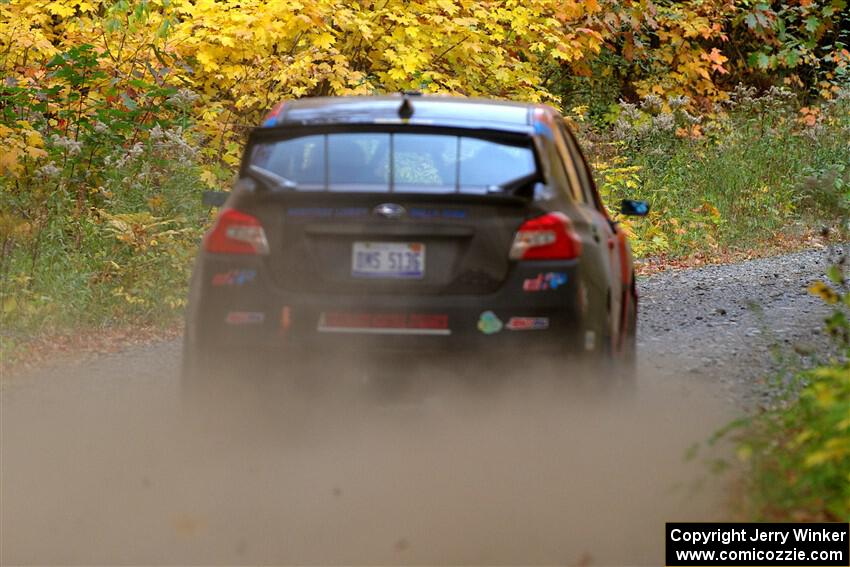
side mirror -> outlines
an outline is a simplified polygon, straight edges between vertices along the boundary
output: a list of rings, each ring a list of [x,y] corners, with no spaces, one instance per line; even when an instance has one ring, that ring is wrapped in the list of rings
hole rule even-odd
[[[650,206],[647,201],[638,200],[622,199],[621,204],[620,213],[629,216],[645,216],[649,213]]]

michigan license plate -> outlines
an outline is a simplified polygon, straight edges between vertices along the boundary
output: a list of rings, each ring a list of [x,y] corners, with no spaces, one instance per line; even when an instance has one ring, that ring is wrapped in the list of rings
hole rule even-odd
[[[420,243],[374,242],[354,242],[352,250],[352,277],[364,278],[422,279],[425,273],[425,245]]]

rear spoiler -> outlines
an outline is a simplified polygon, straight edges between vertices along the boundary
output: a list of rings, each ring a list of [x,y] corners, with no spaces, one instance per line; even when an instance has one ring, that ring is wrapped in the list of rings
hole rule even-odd
[[[222,207],[230,195],[230,192],[220,191],[204,191],[202,195],[202,205],[209,207]]]

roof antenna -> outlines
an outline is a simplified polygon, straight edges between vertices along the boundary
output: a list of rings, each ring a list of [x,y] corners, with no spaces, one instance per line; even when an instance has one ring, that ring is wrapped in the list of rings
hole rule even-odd
[[[408,97],[407,93],[405,93],[401,104],[398,110],[398,114],[401,119],[408,119],[412,117],[414,110],[412,105]]]

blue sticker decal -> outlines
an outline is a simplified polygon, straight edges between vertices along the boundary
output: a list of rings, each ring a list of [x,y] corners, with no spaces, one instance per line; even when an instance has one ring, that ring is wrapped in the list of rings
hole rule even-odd
[[[566,273],[560,272],[550,272],[546,273],[540,273],[534,277],[523,280],[523,291],[530,292],[534,292],[551,290],[555,290],[567,283],[568,277]]]
[[[409,209],[409,215],[411,218],[426,219],[435,219],[439,218],[452,219],[460,219],[467,218],[468,212],[462,209],[450,209],[428,208],[417,207]]]
[[[440,209],[418,208],[411,208],[408,215],[412,218],[428,219],[435,218],[439,218],[440,214]]]
[[[250,283],[256,278],[256,271],[247,269],[243,270],[233,270],[226,272],[214,274],[211,282],[213,287],[230,286],[241,286],[245,284]]]
[[[547,273],[544,279],[548,282],[550,289],[557,289],[562,286],[566,284],[568,278],[566,273],[560,272],[551,272]]]

